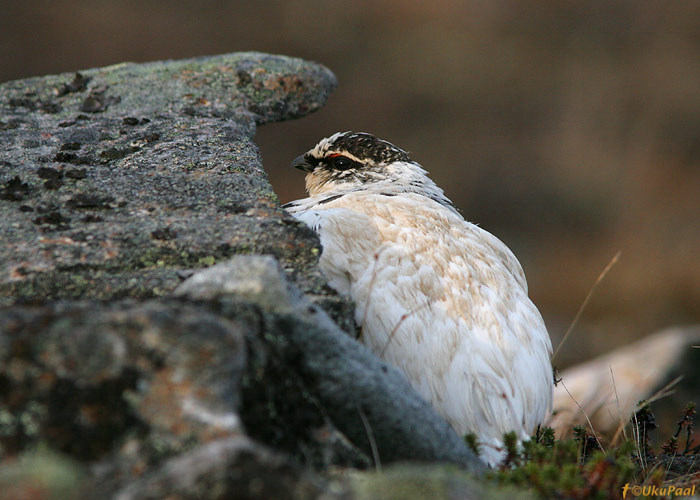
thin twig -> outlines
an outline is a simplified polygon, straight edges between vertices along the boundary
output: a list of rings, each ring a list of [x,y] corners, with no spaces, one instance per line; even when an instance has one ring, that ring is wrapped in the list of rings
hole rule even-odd
[[[598,277],[579,308],[572,322],[551,358],[553,362],[563,345],[570,335],[578,321],[581,315],[599,284],[600,284],[612,267],[618,260],[622,251],[618,251]]]

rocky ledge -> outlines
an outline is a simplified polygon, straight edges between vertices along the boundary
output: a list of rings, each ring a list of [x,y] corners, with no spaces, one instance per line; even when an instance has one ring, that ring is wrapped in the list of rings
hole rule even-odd
[[[314,234],[283,212],[265,174],[253,138],[257,125],[302,116],[321,107],[336,84],[334,74],[318,64],[254,52],[178,61],[121,65],[0,84],[0,479],[0,498],[374,498],[367,478],[328,479],[327,471],[384,466],[400,461],[449,462],[454,466],[429,475],[479,497],[484,492],[470,477],[482,467],[461,439],[413,392],[397,371],[377,359],[354,339],[352,304],[329,289],[316,265],[322,248]],[[411,478],[424,469],[409,469]]]

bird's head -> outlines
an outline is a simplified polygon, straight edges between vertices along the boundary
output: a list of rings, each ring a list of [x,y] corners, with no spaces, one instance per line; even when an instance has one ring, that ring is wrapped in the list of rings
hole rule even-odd
[[[412,162],[407,152],[386,141],[367,133],[342,132],[323,139],[312,149],[292,162],[292,166],[307,172],[306,187],[311,196],[333,192],[367,188],[378,183],[386,184],[410,181],[409,177],[425,177],[425,171],[416,163]]]

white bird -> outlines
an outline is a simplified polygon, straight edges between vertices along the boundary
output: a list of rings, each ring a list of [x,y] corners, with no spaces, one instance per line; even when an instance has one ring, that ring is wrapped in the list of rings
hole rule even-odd
[[[528,296],[524,272],[512,252],[497,238],[475,225],[464,220],[440,188],[427,176],[427,172],[401,149],[368,133],[342,132],[325,138],[291,165],[307,172],[305,182],[309,197],[286,204],[285,209],[318,233],[323,249],[319,265],[333,288],[355,300],[355,320],[361,328],[361,340],[378,356],[400,369],[419,393],[462,435],[473,433],[477,438],[482,459],[493,466],[504,458],[503,434],[514,430],[519,440],[527,440],[551,410],[553,383],[550,340],[541,315]]]

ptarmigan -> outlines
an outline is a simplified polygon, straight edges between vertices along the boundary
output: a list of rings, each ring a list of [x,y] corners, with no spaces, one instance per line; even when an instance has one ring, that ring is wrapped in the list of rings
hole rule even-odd
[[[291,164],[307,172],[305,183],[310,197],[285,204],[286,210],[318,232],[323,249],[319,264],[331,286],[355,300],[355,318],[361,329],[361,339],[373,352],[402,371],[413,386],[461,435],[472,433],[477,436],[482,459],[493,466],[503,458],[503,434],[513,430],[520,440],[526,440],[551,410],[553,383],[550,340],[540,313],[528,297],[525,277],[517,259],[499,239],[475,225],[465,221],[424,169],[399,148],[368,133],[343,132],[323,139],[312,149]]]

